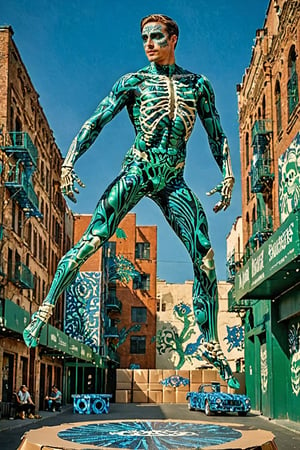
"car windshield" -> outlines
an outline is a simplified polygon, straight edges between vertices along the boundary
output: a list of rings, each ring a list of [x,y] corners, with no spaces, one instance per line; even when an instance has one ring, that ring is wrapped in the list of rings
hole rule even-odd
[[[199,391],[199,392],[206,393],[215,393],[220,392],[225,393],[227,392],[227,388],[225,385],[213,384],[208,384],[200,386]]]

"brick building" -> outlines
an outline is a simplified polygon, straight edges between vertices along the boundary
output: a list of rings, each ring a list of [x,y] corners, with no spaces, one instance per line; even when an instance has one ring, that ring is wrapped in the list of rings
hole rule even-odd
[[[253,407],[269,417],[300,420],[300,304],[299,300],[300,244],[299,232],[300,226],[299,196],[300,190],[300,114],[299,93],[300,71],[300,1],[288,0],[270,0],[263,27],[257,31],[250,64],[237,88],[240,130],[241,174],[242,186],[243,258],[234,261],[236,270],[234,289],[229,297],[229,310],[247,310],[245,321],[245,341],[246,385]]]
[[[54,274],[58,261],[70,246],[73,232],[73,218],[60,192],[60,172],[62,158],[32,82],[12,37],[14,32],[10,26],[0,26],[0,33],[0,183],[0,369],[0,399],[4,402],[11,401],[12,394],[23,383],[28,385],[37,405],[42,407],[44,396],[55,381],[62,389],[63,375],[63,360],[64,350],[63,341],[69,338],[62,333],[64,305],[62,301],[58,302],[53,316],[43,333],[40,347],[28,349],[22,339],[22,333],[32,314],[36,311],[43,300]],[[56,345],[61,340],[61,349]]]
[[[155,345],[156,323],[156,282],[157,260],[157,226],[140,226],[136,224],[136,214],[130,212],[121,222],[115,234],[103,247],[84,263],[80,270],[81,274],[87,274],[101,272],[101,288],[99,300],[102,319],[99,338],[100,353],[106,358],[108,367],[114,367],[127,368],[131,367],[148,368],[155,368]],[[77,242],[87,227],[91,219],[91,215],[75,215],[74,230],[74,241]],[[86,277],[82,275],[84,284]]]

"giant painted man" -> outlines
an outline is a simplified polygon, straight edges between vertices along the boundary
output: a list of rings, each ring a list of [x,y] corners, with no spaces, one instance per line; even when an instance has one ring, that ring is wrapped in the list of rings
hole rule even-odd
[[[74,280],[81,265],[113,235],[119,223],[130,210],[145,196],[149,197],[160,207],[168,222],[188,250],[193,263],[194,272],[193,303],[195,318],[204,340],[201,346],[202,357],[212,363],[231,387],[237,388],[238,384],[220,348],[217,333],[217,315],[218,309],[216,276],[206,217],[200,201],[187,185],[184,179],[184,169],[186,157],[186,146],[198,114],[207,133],[210,147],[222,175],[222,182],[208,193],[220,192],[221,198],[214,208],[215,212],[226,209],[230,203],[234,180],[231,168],[229,150],[215,105],[214,93],[209,82],[204,76],[191,73],[175,64],[175,49],[179,34],[177,25],[172,19],[162,15],[151,15],[141,20],[142,39],[146,55],[151,64],[136,72],[125,75],[116,82],[108,96],[101,101],[93,115],[86,121],[72,143],[63,164],[61,178],[62,193],[75,202],[76,185],[84,186],[73,168],[75,163],[91,146],[104,126],[126,106],[137,137],[124,159],[121,172],[105,191],[98,203],[88,227],[80,240],[60,261],[49,292],[43,303],[24,332],[24,339],[27,345],[33,347],[38,344],[41,331],[52,313],[58,297]]]

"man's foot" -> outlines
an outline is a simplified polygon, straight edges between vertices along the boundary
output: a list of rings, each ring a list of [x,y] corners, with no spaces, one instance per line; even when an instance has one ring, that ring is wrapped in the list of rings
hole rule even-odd
[[[23,336],[25,344],[29,347],[36,347],[39,343],[41,333],[43,328],[46,324],[53,311],[54,305],[48,304],[44,304],[39,307],[38,311],[33,314],[30,322],[23,332]]]
[[[218,342],[204,342],[200,347],[202,354],[202,358],[210,363],[217,369],[219,373],[221,378],[227,383],[229,387],[235,389],[239,389],[240,385],[238,380],[233,376],[232,371],[227,360],[224,355]]]
[[[33,419],[36,417],[32,414],[29,414],[28,417],[29,419]]]

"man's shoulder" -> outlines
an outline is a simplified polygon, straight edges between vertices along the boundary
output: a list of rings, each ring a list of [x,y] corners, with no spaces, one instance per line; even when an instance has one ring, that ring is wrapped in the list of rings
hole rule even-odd
[[[144,78],[142,74],[138,71],[136,72],[130,72],[123,75],[118,79],[114,86],[113,90],[117,90],[122,89],[120,90],[131,88],[135,86],[141,82]]]

